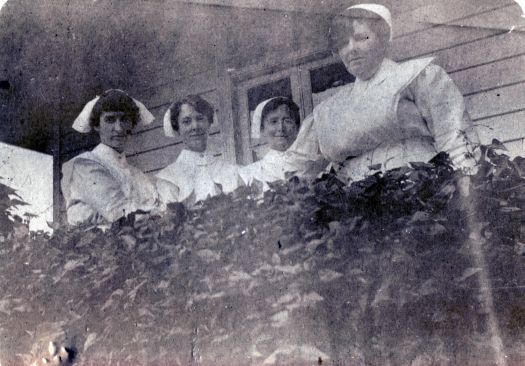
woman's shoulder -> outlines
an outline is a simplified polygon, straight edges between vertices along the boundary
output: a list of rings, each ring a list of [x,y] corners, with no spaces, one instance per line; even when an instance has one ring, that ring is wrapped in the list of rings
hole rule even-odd
[[[251,185],[254,180],[262,181],[264,180],[263,175],[262,161],[261,160],[239,167],[238,172],[245,185]]]
[[[105,171],[109,170],[105,163],[91,152],[85,152],[75,157],[64,164],[62,170],[71,170],[87,172],[104,170]]]
[[[177,158],[176,160],[160,170],[154,175],[158,178],[168,180],[172,180],[178,176],[179,175],[183,173],[184,169],[183,165]]]
[[[333,91],[333,94],[325,97],[317,106],[315,106],[311,115],[313,120],[311,123],[316,124],[324,120],[328,121],[332,119],[334,113],[340,109],[351,97],[352,90],[354,89],[354,83],[350,83],[342,86],[338,88],[338,90]],[[305,121],[303,121],[303,125],[308,124],[305,118]]]
[[[238,166],[238,170],[241,175],[241,176],[252,175],[260,170],[261,170],[262,161],[260,160],[259,160],[243,166]]]
[[[425,78],[432,77],[430,78],[446,76],[447,74],[444,69],[440,66],[434,63],[434,57],[429,57],[427,58],[421,58],[410,60],[397,64],[400,72],[414,74],[416,78]]]
[[[217,156],[219,157],[215,157],[213,165],[214,165],[215,169],[219,169],[220,170],[222,174],[237,174],[241,166],[238,165],[230,162],[226,160],[221,156]]]
[[[314,112],[326,109],[330,109],[335,104],[339,104],[341,100],[343,100],[349,97],[354,87],[354,83],[349,83],[342,86],[338,87],[329,94],[325,96],[319,104],[314,108]]]

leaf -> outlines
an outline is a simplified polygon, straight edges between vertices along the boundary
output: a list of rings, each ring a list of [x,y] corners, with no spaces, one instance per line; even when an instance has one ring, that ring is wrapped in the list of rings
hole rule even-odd
[[[301,264],[297,264],[293,266],[289,265],[283,265],[285,266],[277,265],[275,266],[275,270],[290,274],[297,274],[303,271],[303,268]]]
[[[84,343],[83,348],[83,352],[85,352],[93,345],[94,345],[97,338],[97,333],[93,332],[88,334]]]
[[[47,226],[52,229],[55,230],[59,229],[60,227],[60,223],[58,222],[54,222],[46,221]]]
[[[256,196],[257,197],[263,194],[264,190],[264,183],[261,181],[257,179],[253,179],[253,180],[250,185],[250,187],[255,197]]]
[[[15,207],[16,206],[24,206],[29,205],[29,204],[21,200],[15,199],[14,199],[10,200],[10,202],[11,206]]]
[[[415,223],[428,221],[430,218],[430,216],[428,212],[420,211],[416,211],[412,216],[407,224],[409,225]]]
[[[501,212],[506,213],[518,212],[522,211],[519,207],[515,207],[505,206],[506,207],[501,207],[500,210]]]
[[[292,364],[318,364],[320,359],[327,363],[331,360],[329,356],[315,347],[310,345],[284,345],[279,347],[269,356],[263,361],[263,365]]]
[[[131,235],[121,235],[120,238],[124,244],[125,244],[128,251],[130,251],[134,249],[137,243],[137,239]]]
[[[433,278],[429,278],[431,279],[426,280],[420,287],[418,291],[419,296],[426,296],[435,294],[438,292],[437,288],[437,284],[435,280]]]
[[[86,259],[85,257],[80,257],[80,258],[68,260],[64,265],[63,270],[64,268],[64,272],[67,272],[72,270],[83,265]]]
[[[319,271],[319,275],[321,282],[329,282],[339,278],[343,276],[343,274],[339,272],[334,271],[329,269],[323,269]]]
[[[206,262],[209,263],[216,261],[220,259],[220,255],[218,252],[210,250],[211,249],[202,249],[197,251],[197,255]]]
[[[447,232],[447,228],[444,226],[438,223],[434,223],[428,227],[428,234],[432,236],[440,235],[443,234]]]
[[[391,281],[390,279],[384,279],[380,287],[377,291],[373,301],[372,301],[371,305],[375,307],[385,302],[389,302],[393,300],[390,295],[390,291]]]
[[[459,282],[463,282],[472,276],[480,272],[482,269],[478,267],[470,267],[466,269],[460,277],[455,279],[455,281]]]
[[[277,328],[282,327],[286,325],[288,321],[289,317],[288,311],[284,310],[277,313],[273,315],[270,319],[272,323],[271,326]]]
[[[503,150],[508,151],[505,145],[500,141],[496,139],[493,139],[490,145],[487,145],[487,148],[492,149],[498,150]]]

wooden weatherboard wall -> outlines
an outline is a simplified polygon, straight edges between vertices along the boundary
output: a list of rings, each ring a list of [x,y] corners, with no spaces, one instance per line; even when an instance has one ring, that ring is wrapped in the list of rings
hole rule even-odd
[[[525,22],[521,16],[521,8],[513,1],[443,1],[438,4],[415,10],[419,17],[427,20],[421,29],[411,29],[408,25],[402,30],[406,33],[397,36],[394,42],[394,57],[399,60],[424,56],[435,56],[435,62],[445,68],[464,95],[467,108],[476,126],[482,143],[488,143],[494,138],[504,141],[512,154],[523,154],[523,140],[525,136],[525,60]],[[413,11],[406,15],[414,15]],[[435,17],[429,16],[430,11]]]

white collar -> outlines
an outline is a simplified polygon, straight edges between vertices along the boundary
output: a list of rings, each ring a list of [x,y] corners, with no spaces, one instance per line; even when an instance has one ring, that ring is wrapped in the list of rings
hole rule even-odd
[[[177,159],[185,164],[195,166],[207,166],[213,163],[217,159],[207,151],[201,152],[197,152],[189,150],[183,149],[180,153]]]
[[[92,152],[104,160],[120,165],[128,166],[125,153],[120,153],[108,146],[101,143],[95,147]]]
[[[264,156],[263,158],[270,159],[280,158],[284,156],[286,153],[286,149],[285,151],[281,151],[273,149],[270,148]]]
[[[388,58],[384,58],[375,74],[371,78],[367,80],[363,80],[357,77],[354,83],[356,87],[365,87],[377,85],[388,77],[393,67],[394,67],[398,64],[392,60]]]

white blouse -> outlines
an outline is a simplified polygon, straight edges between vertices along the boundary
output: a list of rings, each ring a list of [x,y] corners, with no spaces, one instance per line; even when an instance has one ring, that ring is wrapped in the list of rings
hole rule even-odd
[[[355,83],[347,85],[315,108],[313,114],[304,120],[296,140],[289,150],[302,159],[306,156],[311,160],[325,159],[330,162],[338,169],[341,176],[349,180],[358,180],[376,171],[392,169],[413,161],[428,161],[440,151],[448,152],[455,167],[471,172],[475,169],[474,146],[477,141],[477,135],[466,111],[462,95],[454,83],[441,67],[431,64],[432,59],[428,58],[398,63],[388,59],[384,60],[377,73],[367,81],[357,79]]]
[[[103,144],[99,144],[94,150],[81,154],[64,164],[62,169],[63,177],[61,182],[62,190],[66,203],[68,223],[75,225],[81,223],[104,224],[111,223],[124,216],[137,210],[150,211],[158,210],[160,202],[155,186],[145,174],[135,167],[129,165],[124,154],[120,154],[111,148]]]
[[[157,189],[161,198],[164,203],[189,201],[196,202],[201,201],[221,193],[229,193],[236,189],[242,182],[240,179],[237,166],[223,161],[220,157],[216,157],[207,152],[201,153],[188,150],[182,150],[176,160],[157,174]]]
[[[246,185],[250,185],[255,181],[263,182],[263,190],[268,191],[269,187],[267,183],[275,182],[281,180],[286,180],[288,174],[294,174],[302,168],[295,165],[293,159],[290,159],[289,154],[285,151],[281,151],[270,149],[261,160],[239,168],[239,174]]]

